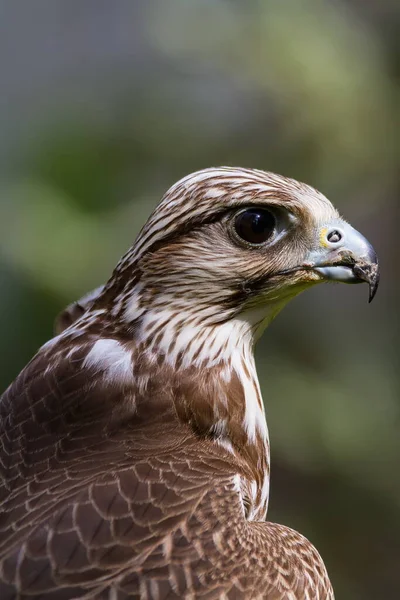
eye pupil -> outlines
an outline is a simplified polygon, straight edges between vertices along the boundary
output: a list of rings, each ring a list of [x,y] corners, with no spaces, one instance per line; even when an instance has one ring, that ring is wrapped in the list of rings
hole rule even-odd
[[[275,227],[275,218],[272,213],[264,209],[256,208],[252,208],[238,214],[235,220],[235,230],[238,236],[249,243],[256,244],[260,244],[265,242],[273,235]]]

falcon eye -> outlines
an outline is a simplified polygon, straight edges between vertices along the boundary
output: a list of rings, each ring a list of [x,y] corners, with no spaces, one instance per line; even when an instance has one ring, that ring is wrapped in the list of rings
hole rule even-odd
[[[275,230],[276,224],[275,216],[270,211],[260,208],[250,208],[238,214],[235,219],[234,224],[234,228],[237,235],[243,240],[252,244],[262,244],[272,237]]]

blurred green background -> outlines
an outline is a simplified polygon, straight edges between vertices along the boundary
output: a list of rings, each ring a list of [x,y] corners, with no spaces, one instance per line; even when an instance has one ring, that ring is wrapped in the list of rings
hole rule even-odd
[[[306,181],[322,190],[356,228],[360,229],[375,246],[381,259],[382,283],[375,301],[369,307],[365,286],[321,286],[296,299],[272,325],[257,349],[259,372],[267,408],[272,447],[272,488],[269,518],[298,529],[315,543],[325,560],[339,600],[392,600],[400,598],[399,349],[398,313],[399,291],[398,245],[400,136],[400,3],[395,0],[284,0],[280,1],[176,0],[129,1],[1,0],[0,5],[0,186],[0,383],[4,389],[42,343],[52,335],[53,318],[62,307],[105,280],[164,191],[179,177],[206,166],[235,165],[271,170]]]

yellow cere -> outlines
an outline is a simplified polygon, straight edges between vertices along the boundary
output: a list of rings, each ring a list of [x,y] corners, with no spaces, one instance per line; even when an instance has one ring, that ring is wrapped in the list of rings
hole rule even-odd
[[[325,247],[325,248],[329,246],[326,235],[328,231],[328,229],[327,227],[323,227],[320,232],[320,246]]]

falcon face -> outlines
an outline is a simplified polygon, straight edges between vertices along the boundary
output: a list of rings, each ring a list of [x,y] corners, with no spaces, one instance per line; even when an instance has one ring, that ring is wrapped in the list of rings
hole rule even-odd
[[[225,168],[216,170],[206,170],[188,177],[177,184],[168,192],[139,237],[135,253],[143,287],[150,291],[147,295],[149,308],[160,300],[177,302],[193,315],[203,311],[206,322],[220,323],[244,313],[255,307],[264,306],[266,315],[273,313],[291,297],[307,287],[321,281],[332,280],[350,282],[368,281],[373,295],[377,286],[377,259],[374,251],[365,238],[339,217],[337,212],[325,197],[310,187],[289,179],[261,172]]]
[[[0,531],[0,597],[89,598],[161,600],[165,598],[259,600],[333,600],[333,592],[321,557],[306,538],[286,527],[266,522],[269,488],[269,443],[267,426],[253,356],[254,341],[290,298],[310,286],[322,281],[368,282],[372,300],[380,280],[376,255],[369,243],[340,217],[329,201],[313,188],[284,177],[255,170],[222,168],[202,170],[181,180],[168,191],[140,233],[134,245],[121,260],[107,283],[65,310],[57,322],[58,336],[46,343],[3,396],[0,403]]]

